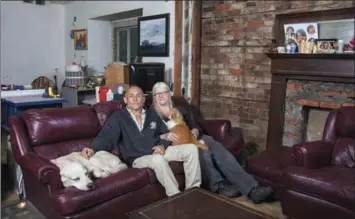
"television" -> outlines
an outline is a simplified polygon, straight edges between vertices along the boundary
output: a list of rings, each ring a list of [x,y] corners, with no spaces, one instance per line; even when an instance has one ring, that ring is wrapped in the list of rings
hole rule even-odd
[[[164,82],[165,78],[165,64],[163,63],[134,63],[129,65],[129,82],[130,86],[135,85],[141,88],[145,94],[151,94],[154,84],[158,82]]]

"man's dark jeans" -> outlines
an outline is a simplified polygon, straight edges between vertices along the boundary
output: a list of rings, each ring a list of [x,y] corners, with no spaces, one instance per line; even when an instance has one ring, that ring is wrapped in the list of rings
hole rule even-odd
[[[203,181],[208,185],[210,189],[214,192],[218,190],[218,183],[224,180],[223,175],[231,183],[239,189],[242,194],[247,196],[253,188],[257,187],[258,185],[257,181],[244,170],[232,154],[220,143],[216,141],[211,137],[204,134],[201,139],[208,145],[210,150],[199,149],[199,155]]]

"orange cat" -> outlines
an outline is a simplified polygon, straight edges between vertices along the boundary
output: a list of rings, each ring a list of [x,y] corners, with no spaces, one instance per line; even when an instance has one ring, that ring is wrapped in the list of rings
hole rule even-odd
[[[174,108],[170,120],[167,122],[165,122],[170,132],[174,133],[178,138],[178,142],[172,143],[172,145],[190,144],[194,144],[198,147],[203,149],[208,150],[208,146],[203,143],[203,141],[200,141],[195,138],[191,132],[189,128],[185,123],[181,114],[178,110]]]

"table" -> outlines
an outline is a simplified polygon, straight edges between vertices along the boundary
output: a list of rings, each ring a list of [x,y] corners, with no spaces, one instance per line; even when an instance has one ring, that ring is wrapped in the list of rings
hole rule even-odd
[[[2,128],[6,130],[4,131],[9,131],[9,120],[10,116],[19,114],[24,111],[28,109],[43,108],[50,108],[57,107],[61,108],[64,101],[64,99],[62,98],[45,98],[41,96],[43,95],[26,95],[24,96],[10,96],[2,98]]]
[[[193,188],[171,197],[166,198],[162,200],[139,209],[128,214],[130,219],[183,219],[235,219],[266,219],[271,217],[259,212],[257,212],[252,209],[224,197],[199,188]]]
[[[61,108],[64,101],[64,98],[45,98],[41,95],[37,94],[35,95],[18,95],[6,96],[2,98],[2,122],[1,127],[5,132],[1,132],[2,138],[4,134],[7,138],[9,131],[9,118],[13,115],[17,115],[28,109],[55,108]],[[12,179],[15,183],[17,188],[18,193],[24,197],[26,196],[24,188],[24,184],[22,176],[22,173],[20,168],[13,158],[12,153],[11,147],[6,146],[9,144],[2,142],[2,143],[2,153],[7,153],[7,163],[9,164],[10,170],[12,173]]]

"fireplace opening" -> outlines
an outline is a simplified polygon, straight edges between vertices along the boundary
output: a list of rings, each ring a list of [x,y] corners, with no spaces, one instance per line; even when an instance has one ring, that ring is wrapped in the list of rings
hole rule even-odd
[[[322,138],[326,120],[328,115],[331,110],[329,109],[312,107],[304,106],[303,109],[303,114],[304,120],[302,130],[302,142],[306,142],[313,141],[321,140]]]
[[[282,146],[292,147],[296,144],[322,139],[324,125],[328,114],[331,110],[346,106],[355,106],[355,88],[353,84],[304,80],[288,80],[287,84],[283,125]]]

